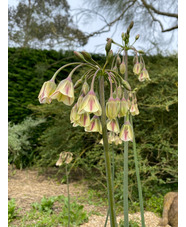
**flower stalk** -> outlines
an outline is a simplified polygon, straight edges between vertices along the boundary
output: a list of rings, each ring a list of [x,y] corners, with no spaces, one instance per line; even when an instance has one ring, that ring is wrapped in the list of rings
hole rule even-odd
[[[102,125],[102,132],[104,149],[105,161],[106,169],[107,183],[108,195],[109,207],[110,219],[111,227],[115,227],[117,226],[116,221],[115,209],[114,200],[113,185],[112,180],[111,165],[109,153],[108,137],[107,132],[106,118],[105,105],[104,86],[104,77],[102,74],[99,79],[99,84],[100,98],[100,102],[102,109],[101,121]]]

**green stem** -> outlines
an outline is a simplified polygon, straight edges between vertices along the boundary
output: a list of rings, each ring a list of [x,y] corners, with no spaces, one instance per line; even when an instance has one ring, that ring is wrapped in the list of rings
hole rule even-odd
[[[69,181],[67,168],[67,164],[65,165],[66,167],[66,174],[67,182],[67,186],[68,200],[68,227],[70,227],[70,200],[69,187]]]
[[[100,102],[102,109],[101,121],[102,125],[102,129],[103,141],[105,158],[106,170],[107,183],[108,195],[109,207],[110,219],[111,227],[115,227],[117,226],[116,219],[114,203],[114,199],[113,186],[112,179],[111,166],[109,154],[109,150],[108,139],[106,121],[105,103],[104,88],[104,76],[102,75],[101,74],[99,82],[100,94]]]
[[[114,188],[114,153],[113,144],[112,146],[112,176],[113,190]],[[109,209],[108,208],[107,213],[106,220],[104,226],[105,227],[106,227],[108,220],[109,213]]]
[[[124,189],[123,191],[124,195],[123,193],[124,201],[124,226],[127,227],[129,226],[128,215],[128,141],[125,141],[124,144],[124,177],[123,182],[124,186],[123,184]],[[127,50],[125,50],[125,63],[126,65],[125,78],[124,78],[127,82],[128,78],[128,57]],[[124,92],[125,94],[125,98],[127,98],[127,91],[125,88]],[[125,122],[126,120],[126,116],[124,121]]]
[[[138,188],[139,199],[140,203],[141,219],[142,227],[146,227],[145,226],[144,212],[143,201],[142,190],[140,178],[139,169],[138,160],[137,158],[136,145],[134,131],[133,129],[133,131],[133,147],[134,157],[135,165],[136,173]],[[133,123],[132,116],[130,116],[130,122],[132,126],[132,129],[133,127]]]

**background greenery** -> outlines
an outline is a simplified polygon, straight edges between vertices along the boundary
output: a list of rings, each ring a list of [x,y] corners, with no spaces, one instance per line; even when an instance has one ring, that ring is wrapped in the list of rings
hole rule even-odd
[[[74,154],[73,169],[80,171],[85,177],[90,180],[90,186],[97,189],[105,189],[106,182],[104,165],[103,148],[99,143],[101,137],[96,133],[88,133],[79,127],[73,128],[70,122],[69,116],[71,108],[66,106],[61,103],[53,102],[49,105],[40,105],[37,98],[41,87],[44,82],[50,79],[56,70],[61,66],[69,62],[73,62],[77,61],[72,52],[54,51],[19,48],[9,48],[9,122],[9,163],[14,163],[19,169],[27,166],[54,167],[61,151],[70,151]],[[157,206],[163,199],[163,195],[167,192],[173,190],[177,190],[177,158],[178,154],[177,139],[178,135],[177,128],[178,119],[177,68],[177,55],[164,57],[160,55],[155,56],[144,56],[146,67],[149,72],[151,79],[151,83],[140,83],[132,72],[133,62],[132,64],[133,57],[129,57],[129,82],[135,87],[139,89],[137,95],[140,113],[138,116],[134,117],[134,125],[143,191],[145,203],[145,209],[154,209],[158,213]],[[115,195],[117,201],[122,203],[122,199],[123,195],[122,191],[123,145],[110,147],[110,153],[114,152],[115,161],[114,165],[115,171]],[[138,196],[133,154],[130,143],[129,150],[129,198],[134,211],[138,201]],[[72,68],[68,67],[58,77],[57,82],[65,78]],[[101,64],[104,62],[104,57],[100,55],[93,55],[93,58]],[[78,70],[74,78],[76,80],[83,72],[83,70]],[[78,90],[75,95],[78,96]]]

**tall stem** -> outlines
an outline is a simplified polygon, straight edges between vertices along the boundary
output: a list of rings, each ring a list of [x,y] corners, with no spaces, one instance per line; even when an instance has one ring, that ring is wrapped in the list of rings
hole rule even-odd
[[[112,179],[111,166],[109,152],[108,139],[106,121],[105,103],[104,88],[104,77],[105,76],[101,75],[99,80],[100,102],[102,109],[101,121],[102,125],[102,131],[104,150],[105,160],[106,168],[107,186],[108,191],[108,195],[110,219],[111,227],[115,227],[117,226],[116,219],[114,201],[114,197]]]
[[[142,227],[145,227],[144,210],[143,203],[142,189],[141,184],[139,171],[139,167],[137,158],[136,145],[135,139],[134,130],[133,131],[133,147],[134,157],[135,165],[136,173],[138,188],[139,199],[140,203],[141,219]],[[130,116],[130,122],[132,126],[133,129],[133,127],[133,123],[132,116]]]
[[[124,201],[124,226],[127,227],[129,226],[128,215],[128,141],[125,141],[124,144],[124,183],[123,181],[124,185],[123,195]],[[128,54],[126,49],[125,51],[125,59],[126,69],[124,78],[127,82],[128,78]],[[126,88],[124,92],[125,93],[125,97],[127,100],[127,92]],[[125,116],[124,122],[126,122],[126,118]]]
[[[70,227],[70,200],[69,187],[69,182],[68,173],[69,175],[67,168],[67,163],[66,165],[66,174],[67,182],[67,186],[68,200],[68,227]]]

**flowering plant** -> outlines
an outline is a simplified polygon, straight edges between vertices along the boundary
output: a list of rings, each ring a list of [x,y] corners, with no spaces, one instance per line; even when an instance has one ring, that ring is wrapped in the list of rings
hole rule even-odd
[[[128,81],[128,51],[131,50],[135,53],[134,60],[133,73],[138,76],[139,82],[150,81],[149,73],[146,69],[144,60],[142,56],[145,52],[137,50],[133,45],[139,39],[139,35],[136,36],[134,41],[131,45],[129,42],[130,32],[133,26],[133,22],[131,22],[126,33],[122,33],[122,45],[118,44],[113,39],[108,38],[105,48],[106,52],[106,60],[104,66],[100,66],[92,57],[89,53],[84,51],[80,52],[74,51],[74,53],[81,62],[75,62],[67,64],[58,69],[50,80],[44,83],[38,97],[40,103],[46,103],[50,104],[54,99],[67,105],[72,107],[70,115],[70,120],[74,127],[80,126],[84,128],[86,132],[97,132],[103,136],[100,142],[104,147],[107,181],[109,208],[111,226],[117,226],[114,205],[114,200],[113,185],[112,183],[113,177],[111,173],[110,159],[108,151],[108,143],[122,144],[124,141],[124,222],[126,227],[128,226],[128,141],[134,142],[133,143],[136,171],[138,183],[142,221],[142,226],[145,226],[144,221],[143,207],[141,187],[136,153],[134,132],[133,129],[132,116],[138,115],[139,113],[136,94],[137,92],[137,88],[132,89]],[[77,65],[70,73],[67,78],[63,80],[56,86],[55,81],[56,77],[61,70],[72,65]],[[76,70],[83,66],[87,68],[87,71],[73,85],[73,75]],[[109,83],[109,88],[110,96],[105,104],[105,82]],[[118,45],[119,49],[115,56],[114,56],[110,46],[114,45]],[[76,102],[74,104],[75,98],[74,91],[81,86],[81,90]],[[95,88],[95,81],[99,80],[99,92]],[[123,123],[120,127],[118,119],[123,117],[124,119]]]

